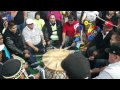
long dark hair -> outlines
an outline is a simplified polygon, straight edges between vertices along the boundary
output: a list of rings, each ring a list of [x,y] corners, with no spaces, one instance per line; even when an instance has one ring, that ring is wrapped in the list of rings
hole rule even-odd
[[[36,20],[36,16],[39,15],[40,17],[40,13],[38,12],[36,12],[35,15],[34,19],[35,18]]]

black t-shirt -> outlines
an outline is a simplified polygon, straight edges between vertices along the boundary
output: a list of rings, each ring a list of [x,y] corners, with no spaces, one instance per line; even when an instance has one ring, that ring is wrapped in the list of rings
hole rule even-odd
[[[44,22],[49,21],[47,19],[48,11],[38,11],[38,12],[40,15],[41,19],[44,19],[46,21]]]
[[[17,15],[14,17],[14,21],[16,25],[17,24],[18,25],[23,23],[24,21],[24,15],[23,11],[18,11]]]

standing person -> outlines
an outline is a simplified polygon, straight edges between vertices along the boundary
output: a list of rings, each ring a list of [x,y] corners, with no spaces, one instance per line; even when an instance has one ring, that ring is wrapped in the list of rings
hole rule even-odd
[[[17,26],[18,29],[21,30],[21,33],[22,31],[25,26],[24,20],[25,20],[27,16],[26,11],[11,11],[11,16],[12,16],[14,21]]]
[[[2,33],[3,36],[6,31],[8,27],[8,22],[7,17],[3,17],[2,20],[3,18],[3,28],[1,33]]]
[[[70,15],[73,15],[75,21],[76,20],[77,22],[77,11],[71,11]]]
[[[48,11],[48,16],[47,17],[49,20],[49,16],[52,14],[54,14],[56,19],[57,20],[61,22],[62,24],[62,13],[61,15],[60,11]]]
[[[40,53],[44,54],[45,52],[45,47],[43,47],[47,44],[46,43],[44,39],[43,33],[39,28],[35,27],[34,22],[35,21],[31,19],[27,19],[26,22],[27,25],[26,26],[23,30],[22,34],[25,39],[25,41],[31,53],[34,54],[38,53],[40,50]]]
[[[1,21],[2,21],[1,24],[2,24],[1,27],[0,31],[3,36],[8,27],[8,22],[7,17],[3,17]]]
[[[47,18],[48,12],[49,11],[38,11],[39,15],[40,13],[41,20],[42,18],[45,22],[45,23],[49,20]]]
[[[34,19],[35,17],[35,13],[38,11],[26,11],[27,13],[27,18],[29,18]]]
[[[116,14],[116,11],[101,11],[101,18],[107,21],[111,21],[114,25],[117,25],[118,21],[118,18]],[[104,22],[100,20],[99,19],[97,23],[101,28],[102,29],[103,28],[102,24],[104,24]],[[117,28],[113,27],[113,31],[114,30]]]
[[[81,20],[84,13],[84,11],[79,11],[75,12],[77,13],[77,20],[80,24],[81,22]]]
[[[106,66],[104,70],[100,72],[100,74],[93,79],[120,79],[120,43],[117,43],[112,45],[111,46],[109,49],[105,49],[107,50],[105,51],[109,53],[109,63],[111,63],[107,66]]]
[[[117,25],[118,18],[116,14],[116,11],[107,11],[106,14],[106,18],[105,19],[110,21],[115,25]]]
[[[37,12],[35,13],[35,17],[34,21],[36,26],[37,26],[41,31],[45,23],[43,19],[41,19],[41,17],[39,13]]]
[[[96,19],[96,16],[100,15],[99,14],[99,12],[97,11],[85,11],[83,16],[82,19],[81,23],[84,23],[85,19],[86,20],[90,22],[95,23]]]

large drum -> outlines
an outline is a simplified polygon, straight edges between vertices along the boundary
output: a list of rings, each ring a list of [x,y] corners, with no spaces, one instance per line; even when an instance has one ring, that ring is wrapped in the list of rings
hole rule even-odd
[[[44,65],[45,73],[47,75],[45,75],[47,79],[66,79],[69,77],[67,77],[65,72],[64,71],[61,66],[61,62],[71,53],[69,50],[59,49],[53,49],[51,50],[50,50],[43,55],[42,61]]]

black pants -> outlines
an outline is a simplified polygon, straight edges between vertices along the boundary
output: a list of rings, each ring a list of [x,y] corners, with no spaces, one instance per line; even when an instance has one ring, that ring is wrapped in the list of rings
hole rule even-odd
[[[40,50],[39,51],[38,53],[43,54],[45,53],[45,48],[42,43],[40,43],[34,46],[36,47]],[[33,48],[29,47],[28,48],[31,53],[31,54],[36,55],[37,54],[34,50]]]
[[[52,39],[50,44],[55,47],[58,48],[59,48],[61,43],[60,42],[59,40],[55,40],[54,42]]]

